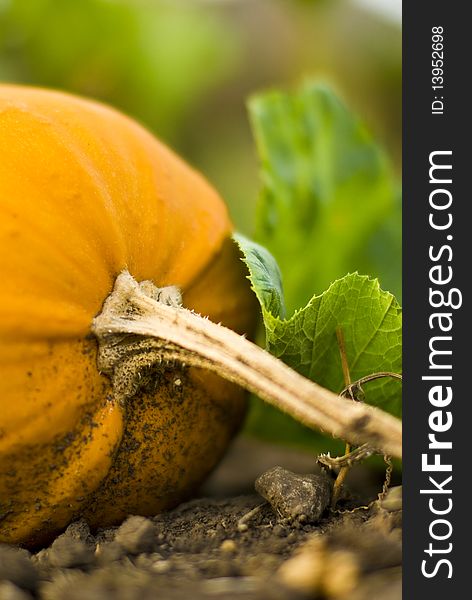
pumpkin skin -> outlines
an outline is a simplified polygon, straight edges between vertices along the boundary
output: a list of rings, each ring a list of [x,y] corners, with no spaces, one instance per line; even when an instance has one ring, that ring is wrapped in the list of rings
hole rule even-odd
[[[84,515],[92,526],[103,526],[118,522],[130,513],[149,515],[175,505],[189,495],[219,460],[244,413],[245,393],[215,375],[192,368],[182,374],[169,368],[162,371],[156,389],[143,390],[123,406],[113,400],[111,381],[97,370],[97,342],[90,332],[91,320],[98,314],[119,273],[126,267],[137,281],[151,279],[157,286],[176,285],[182,289],[184,305],[241,333],[252,334],[257,309],[236,249],[230,238],[232,227],[224,203],[207,182],[148,132],[126,116],[101,104],[62,93],[11,85],[0,85],[0,256],[2,275],[0,294],[0,541],[32,546],[44,543],[73,519]]]

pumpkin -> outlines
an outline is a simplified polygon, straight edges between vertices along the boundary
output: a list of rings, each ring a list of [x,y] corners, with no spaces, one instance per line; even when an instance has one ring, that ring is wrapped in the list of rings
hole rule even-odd
[[[230,237],[233,228],[223,201],[205,180],[137,123],[109,107],[63,93],[12,85],[0,85],[0,255],[2,274],[0,295],[0,542],[41,545],[75,518],[85,517],[92,526],[115,524],[130,513],[148,515],[176,505],[193,491],[219,460],[241,420],[245,405],[244,391],[214,374],[197,369],[164,364],[156,373],[154,380],[125,403],[116,402],[110,380],[97,369],[97,343],[89,327],[112,289],[116,276],[126,268],[137,281],[150,280],[158,286],[179,286],[184,305],[241,333],[252,334],[256,310],[242,262]]]

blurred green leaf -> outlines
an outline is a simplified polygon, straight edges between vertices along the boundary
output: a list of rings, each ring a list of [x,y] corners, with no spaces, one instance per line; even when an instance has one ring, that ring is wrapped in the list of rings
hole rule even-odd
[[[250,117],[261,163],[262,188],[255,239],[269,249],[278,260],[283,276],[288,313],[307,303],[314,291],[326,289],[331,282],[349,272],[358,270],[379,278],[382,286],[388,285],[396,293],[400,292],[400,269],[401,225],[399,195],[388,161],[364,127],[326,87],[308,82],[292,93],[274,91],[254,97],[249,104]]]
[[[305,376],[336,392],[345,388],[336,328],[341,328],[345,341],[347,361],[353,381],[379,371],[401,372],[401,309],[393,295],[381,290],[377,279],[345,272],[361,270],[399,287],[401,230],[399,195],[388,161],[362,125],[327,88],[308,82],[293,94],[275,91],[253,98],[250,103],[250,116],[261,162],[262,190],[259,205],[256,239],[274,255],[281,268],[286,303],[291,317],[285,321],[276,301],[280,295],[278,279],[274,279],[271,287],[267,280],[269,273],[274,271],[273,260],[261,268],[261,261],[268,255],[244,239],[238,238],[249,268],[251,281],[261,304],[266,336],[267,349]],[[258,436],[311,448],[316,451],[340,451],[342,446],[308,430],[287,416],[254,399],[245,430]],[[398,415],[401,411],[401,389],[399,383],[389,379],[382,379],[365,385],[366,401]],[[318,296],[313,293],[327,288],[326,292]]]

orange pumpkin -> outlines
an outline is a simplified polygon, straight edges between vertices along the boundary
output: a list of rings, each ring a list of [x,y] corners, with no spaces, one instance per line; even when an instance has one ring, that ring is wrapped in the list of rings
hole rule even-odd
[[[112,288],[116,276],[126,267],[137,281],[152,280],[157,286],[176,285],[182,290],[183,304],[241,333],[252,333],[255,306],[238,253],[230,239],[232,227],[222,200],[206,181],[134,121],[106,106],[62,93],[18,86],[0,85],[0,256],[2,272],[0,295],[0,542],[40,544],[75,518],[84,515],[93,526],[115,523],[130,513],[151,514],[174,505],[187,496],[216,464],[241,420],[245,404],[243,391],[211,374],[194,368],[181,373],[173,368],[162,369],[154,389],[144,389],[123,406],[114,400],[110,380],[97,370],[97,343],[89,328]]]

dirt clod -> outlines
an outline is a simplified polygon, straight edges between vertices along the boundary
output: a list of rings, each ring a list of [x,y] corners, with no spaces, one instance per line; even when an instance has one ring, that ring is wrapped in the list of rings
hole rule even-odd
[[[26,590],[33,590],[37,584],[38,574],[30,559],[30,554],[25,550],[18,548],[0,544],[0,581],[4,580],[8,581],[17,586]]]
[[[156,536],[156,529],[152,522],[144,517],[140,516],[131,516],[123,522],[116,534],[115,541],[132,554],[137,554],[149,551],[153,548]]]
[[[32,600],[32,596],[27,592],[18,587],[9,581],[0,581],[0,600]]]
[[[255,483],[255,490],[269,502],[279,517],[290,522],[309,523],[317,523],[330,502],[332,489],[332,483],[329,477],[322,472],[314,474],[300,475],[279,467],[274,467],[260,476]]]
[[[91,565],[94,561],[94,552],[91,547],[81,540],[73,538],[65,534],[56,539],[49,550],[49,561],[52,566],[63,568],[84,567]]]

